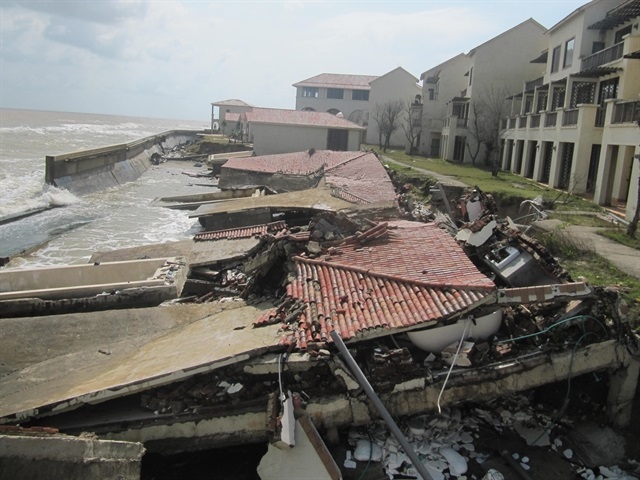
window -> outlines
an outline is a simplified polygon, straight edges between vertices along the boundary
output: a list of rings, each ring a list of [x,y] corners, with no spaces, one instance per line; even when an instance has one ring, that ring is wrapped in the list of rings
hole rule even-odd
[[[472,82],[473,70],[473,66],[469,71],[469,81],[468,85],[471,86]]]
[[[352,100],[357,100],[368,101],[369,99],[369,91],[365,90],[353,90],[352,95]]]
[[[327,98],[332,99],[343,99],[344,95],[344,91],[343,89],[329,88],[327,90]]]
[[[623,28],[619,30],[615,33],[615,38],[614,43],[616,44],[622,42],[625,35],[630,34],[632,30],[632,25],[628,25],[628,26]]]
[[[428,98],[430,101],[437,100],[437,95],[434,89],[428,89]]]
[[[553,49],[551,63],[551,73],[553,73],[558,71],[560,62],[561,46],[558,46]]]
[[[565,50],[564,57],[563,68],[566,68],[572,66],[573,57],[575,40],[576,39],[572,38],[565,43]]]
[[[316,87],[302,87],[302,97],[311,98],[318,98],[318,88]]]

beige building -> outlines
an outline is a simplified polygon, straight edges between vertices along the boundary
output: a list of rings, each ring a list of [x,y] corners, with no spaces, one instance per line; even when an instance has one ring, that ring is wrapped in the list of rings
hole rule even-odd
[[[554,187],[592,196],[597,204],[626,207],[626,218],[631,220],[637,201],[639,162],[633,158],[640,153],[640,129],[635,122],[640,116],[640,0],[594,0],[574,11],[546,33],[546,51],[532,61],[543,62],[543,76],[530,77],[523,90],[512,98],[512,114],[503,124],[502,168]]]
[[[266,155],[315,150],[352,151],[359,150],[363,133],[365,128],[336,115],[325,112],[320,112],[262,108],[254,108],[241,116],[244,131],[246,140],[253,143],[255,155]]]
[[[390,137],[390,146],[404,146],[407,142],[405,131],[408,126],[407,118],[413,104],[420,104],[422,91],[417,78],[401,67],[397,68],[375,79],[370,82],[369,113],[369,119],[366,137],[366,143],[375,144],[379,143],[379,126],[376,120],[376,112],[384,108],[385,104],[400,102],[403,106],[396,131]],[[419,126],[418,122],[413,122],[414,129]]]
[[[522,84],[525,79],[536,76],[540,71],[540,65],[529,63],[531,59],[539,55],[546,46],[544,36],[545,28],[533,19],[529,19],[472,49],[468,54],[461,54],[421,74],[423,103],[422,112],[422,131],[420,143],[420,153],[460,162],[471,162],[471,152],[479,151],[478,159],[484,155],[483,149],[477,150],[477,143],[471,131],[470,119],[472,115],[475,102],[492,100],[494,96],[502,98],[522,90]]]
[[[228,136],[234,128],[239,119],[240,114],[250,111],[254,106],[238,99],[230,99],[211,103],[211,130],[215,130],[214,127],[217,122],[218,129],[224,134]]]
[[[331,113],[336,115],[341,114],[345,119],[365,127],[368,123],[369,101],[371,88],[370,83],[377,78],[379,78],[375,76],[323,73],[294,84],[293,85],[296,89],[296,110],[323,112]]]

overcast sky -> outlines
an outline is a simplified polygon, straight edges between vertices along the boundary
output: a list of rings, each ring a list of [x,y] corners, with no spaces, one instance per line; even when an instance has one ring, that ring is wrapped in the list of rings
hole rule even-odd
[[[299,1],[50,0],[0,0],[0,107],[6,107],[198,120],[210,119],[210,103],[236,97],[259,107],[295,108],[295,91],[292,84],[323,72],[371,75],[381,75],[400,65],[418,78],[422,72],[459,53],[465,52],[531,17],[549,28],[587,1],[566,0],[490,1]]]

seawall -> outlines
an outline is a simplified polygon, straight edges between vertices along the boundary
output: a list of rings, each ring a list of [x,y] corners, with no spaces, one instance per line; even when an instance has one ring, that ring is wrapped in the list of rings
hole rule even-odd
[[[72,153],[45,157],[45,182],[66,189],[75,194],[80,195],[88,194],[135,180],[150,168],[153,159],[164,155],[175,147],[195,140],[200,132],[183,130],[173,130],[128,143],[115,145]]]

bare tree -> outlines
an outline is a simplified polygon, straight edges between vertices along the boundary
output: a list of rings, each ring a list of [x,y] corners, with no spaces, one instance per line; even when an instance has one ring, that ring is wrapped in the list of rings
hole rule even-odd
[[[393,134],[400,126],[400,118],[404,108],[404,103],[400,100],[390,100],[384,103],[375,105],[373,116],[374,121],[376,122],[378,127],[379,146],[385,153],[390,144],[390,139]]]
[[[422,106],[416,99],[415,101],[407,100],[404,105],[403,110],[404,121],[402,122],[401,127],[403,130],[409,146],[408,153],[412,154],[417,147],[417,142],[419,138],[421,130],[421,124]]]
[[[630,237],[635,238],[639,220],[640,220],[640,174],[639,172],[638,181],[638,189],[636,203],[636,207],[634,215],[632,219],[627,228],[626,234]],[[636,155],[636,158],[640,168],[640,155]],[[640,117],[635,121],[640,128]]]
[[[505,88],[500,88],[492,86],[475,94],[471,104],[471,120],[468,126],[468,132],[476,141],[476,151],[472,153],[471,146],[467,142],[467,147],[472,159],[474,165],[480,151],[482,145],[485,147],[485,164],[492,166],[492,175],[497,177],[499,166],[500,126],[502,118],[507,117],[507,101],[506,103],[507,92]]]

